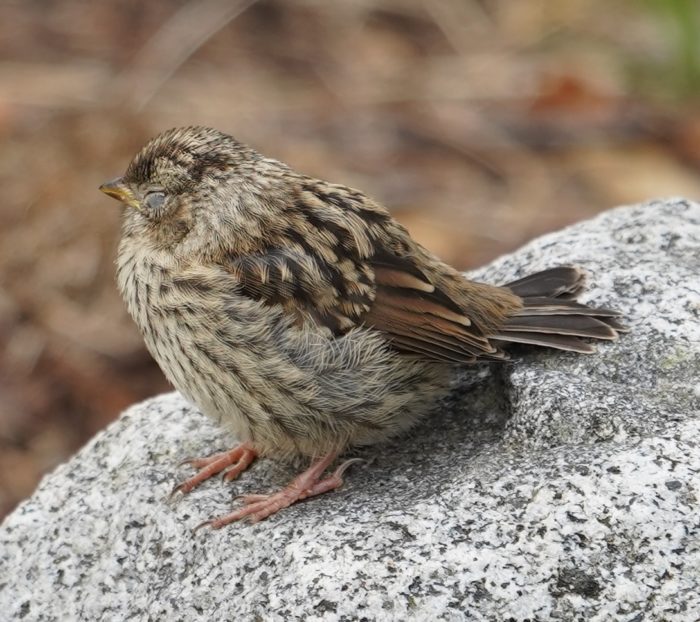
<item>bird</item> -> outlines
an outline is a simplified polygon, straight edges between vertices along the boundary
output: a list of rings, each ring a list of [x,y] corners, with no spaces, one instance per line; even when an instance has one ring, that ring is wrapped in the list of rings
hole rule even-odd
[[[595,352],[590,340],[614,340],[626,329],[617,310],[590,307],[576,300],[584,285],[584,272],[576,266],[556,266],[500,286],[472,281],[420,245],[386,208],[359,190],[307,176],[214,128],[191,126],[167,130],[149,141],[130,162],[124,175],[101,185],[99,190],[123,204],[116,273],[118,289],[150,352],[172,385],[189,401],[239,441],[232,449],[186,462],[198,470],[173,490],[184,495],[215,474],[233,481],[260,456],[311,465],[276,493],[243,495],[241,506],[203,523],[215,529],[240,520],[258,522],[299,501],[341,487],[345,471],[356,459],[347,459],[331,472],[331,466],[353,449],[384,442],[409,430],[447,394],[456,366],[509,360],[508,345],[518,343],[580,353]]]

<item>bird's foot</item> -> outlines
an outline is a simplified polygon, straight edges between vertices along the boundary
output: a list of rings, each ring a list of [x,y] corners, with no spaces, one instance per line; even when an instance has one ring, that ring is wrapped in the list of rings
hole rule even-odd
[[[347,460],[342,464],[329,476],[322,479],[322,474],[335,458],[336,454],[332,453],[317,461],[308,469],[295,478],[284,488],[277,492],[270,494],[259,494],[245,495],[241,497],[244,507],[230,513],[202,523],[196,529],[207,526],[217,529],[230,523],[246,518],[253,523],[264,519],[298,501],[318,495],[335,489],[341,486],[343,482],[342,475],[350,465],[361,460],[357,459]]]
[[[171,496],[180,493],[185,494],[191,491],[202,482],[215,475],[224,471],[222,478],[227,481],[233,480],[249,467],[258,454],[249,443],[243,443],[228,451],[223,452],[204,458],[187,459],[181,463],[190,465],[200,470],[195,475],[177,485],[172,491]]]

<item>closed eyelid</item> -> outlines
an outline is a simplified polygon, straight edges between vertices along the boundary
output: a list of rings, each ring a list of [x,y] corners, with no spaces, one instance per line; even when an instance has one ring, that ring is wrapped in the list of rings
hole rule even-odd
[[[163,205],[165,201],[166,197],[166,193],[161,190],[152,190],[145,193],[143,201],[148,207],[153,208],[157,208]]]

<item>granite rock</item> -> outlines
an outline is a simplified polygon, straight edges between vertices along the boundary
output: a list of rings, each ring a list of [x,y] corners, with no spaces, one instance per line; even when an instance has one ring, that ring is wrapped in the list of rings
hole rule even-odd
[[[691,620],[700,609],[700,204],[672,200],[613,210],[593,219],[539,239],[471,275],[492,282],[504,282],[528,272],[564,263],[579,264],[591,274],[584,300],[625,310],[632,330],[619,341],[601,345],[594,356],[517,349],[513,362],[459,372],[452,395],[413,433],[392,444],[363,452],[370,463],[352,468],[341,491],[301,503],[261,523],[192,532],[197,524],[232,507],[238,494],[280,486],[293,475],[287,467],[263,459],[232,485],[211,481],[175,503],[167,501],[171,487],[189,471],[177,464],[182,458],[222,449],[233,442],[175,393],[136,405],[42,482],[35,494],[5,520],[0,529],[0,618],[18,620],[586,620]]]

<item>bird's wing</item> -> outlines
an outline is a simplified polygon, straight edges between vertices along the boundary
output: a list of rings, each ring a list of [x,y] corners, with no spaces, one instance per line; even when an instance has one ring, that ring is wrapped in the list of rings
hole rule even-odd
[[[277,247],[243,256],[229,258],[226,267],[238,284],[241,293],[269,305],[278,305],[301,321],[310,320],[329,330],[335,335],[343,334],[360,323],[360,317],[368,311],[373,301],[374,293],[371,271],[361,264],[348,276],[349,264],[343,274],[336,266],[330,265],[314,253],[310,253],[302,249]]]
[[[490,343],[476,317],[469,314],[469,310],[455,301],[453,295],[440,281],[439,275],[431,274],[432,270],[422,265],[420,269],[412,256],[400,256],[385,250],[378,252],[369,260],[375,275],[375,297],[372,305],[363,318],[365,323],[385,333],[396,349],[432,360],[456,363],[474,362],[478,358],[504,358],[503,354]]]
[[[241,293],[270,305],[278,305],[301,320],[310,319],[337,336],[363,324],[384,332],[395,349],[431,360],[456,363],[472,362],[478,357],[502,358],[501,354],[491,345],[481,329],[444,290],[434,285],[426,274],[420,270],[410,258],[401,257],[386,251],[378,251],[365,261],[357,262],[352,279],[314,256],[289,249],[272,249],[265,252],[231,259],[227,266],[239,285]]]
[[[460,283],[466,284],[456,272],[430,255],[412,240],[406,230],[393,219],[385,209],[358,192],[336,185],[316,183],[302,188],[285,215],[289,224],[286,233],[281,236],[270,236],[268,247],[257,252],[230,258],[228,267],[240,285],[242,293],[271,305],[279,305],[302,320],[311,319],[338,336],[361,324],[383,332],[396,350],[430,360],[454,363],[472,362],[477,358],[505,358],[489,341],[483,319],[486,315],[477,295],[471,299],[458,295]]]

